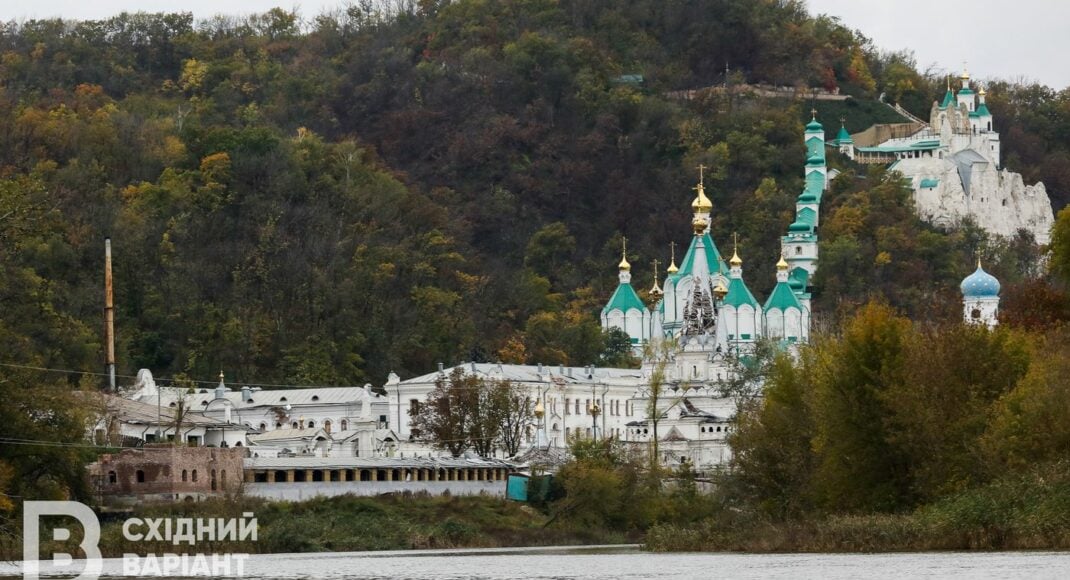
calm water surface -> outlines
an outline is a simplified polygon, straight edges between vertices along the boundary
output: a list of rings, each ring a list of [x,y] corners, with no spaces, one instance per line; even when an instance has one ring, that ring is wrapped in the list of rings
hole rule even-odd
[[[606,579],[696,578],[827,579],[888,578],[962,578],[1004,580],[1013,579],[1070,579],[1070,553],[1034,552],[863,554],[653,554],[638,551],[635,547],[618,548],[560,548],[467,550],[253,555],[246,562],[244,578],[261,579],[308,579],[351,580],[381,578],[434,579],[438,580],[531,578],[600,580]],[[105,564],[105,578],[122,577],[121,561],[109,560]],[[15,573],[17,568],[0,566],[0,575]]]

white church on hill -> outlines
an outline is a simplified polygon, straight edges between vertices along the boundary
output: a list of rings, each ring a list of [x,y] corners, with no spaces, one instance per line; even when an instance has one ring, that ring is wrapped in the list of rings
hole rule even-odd
[[[968,216],[989,233],[1011,238],[1021,229],[1028,230],[1039,244],[1048,244],[1054,215],[1044,184],[1026,185],[1021,175],[1001,167],[1001,141],[986,103],[986,91],[982,86],[975,92],[970,82],[970,75],[964,70],[959,79],[959,90],[955,93],[949,80],[946,93],[941,101],[932,103],[929,121],[877,126],[853,136],[842,130],[831,144],[857,162],[887,164],[911,182],[917,210],[922,218],[937,225],[954,226]]]

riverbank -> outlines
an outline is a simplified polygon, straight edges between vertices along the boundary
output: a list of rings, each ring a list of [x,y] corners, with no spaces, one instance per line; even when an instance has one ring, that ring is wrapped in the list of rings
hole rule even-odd
[[[271,502],[250,498],[143,508],[130,516],[142,518],[240,518],[244,512],[252,512],[258,520],[257,541],[225,542],[199,542],[194,546],[176,546],[169,542],[130,542],[123,537],[122,523],[126,516],[109,518],[102,522],[101,551],[105,557],[115,557],[127,553],[210,552],[281,553],[335,552],[426,549],[522,547],[564,545],[619,544],[638,541],[626,534],[604,529],[556,524],[548,527],[549,517],[525,505],[498,498],[482,496],[457,497],[398,494],[373,497],[346,496],[314,499],[298,502]]]
[[[725,510],[716,517],[707,519],[694,526],[662,524],[651,527],[646,538],[646,547],[653,551],[680,552],[703,551],[848,553],[980,550],[1070,550],[1070,474],[1064,468],[1027,473],[1001,479],[987,485],[953,495],[906,514],[841,515],[776,522],[742,511]]]

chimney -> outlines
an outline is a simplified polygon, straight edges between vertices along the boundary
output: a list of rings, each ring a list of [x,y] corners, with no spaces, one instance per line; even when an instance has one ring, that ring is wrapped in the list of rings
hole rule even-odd
[[[249,402],[252,398],[252,389],[247,385],[241,387],[242,402]]]
[[[444,363],[440,362],[437,365],[438,371],[439,373],[443,373],[444,371]]]
[[[471,367],[471,371],[472,373],[476,373],[477,371],[476,367],[476,363],[477,362],[473,361],[470,363]]]
[[[562,375],[562,377],[565,373],[563,364],[559,364],[559,375]]]
[[[543,365],[542,363],[538,363],[537,370],[537,375],[541,376],[543,373]]]
[[[111,243],[110,237],[105,239],[105,305],[104,309],[105,335],[105,361],[108,380],[109,392],[116,392],[115,354],[114,337],[114,311]]]

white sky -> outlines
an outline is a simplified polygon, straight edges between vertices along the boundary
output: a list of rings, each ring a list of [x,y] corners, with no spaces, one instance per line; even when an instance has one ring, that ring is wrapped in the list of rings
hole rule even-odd
[[[811,10],[840,17],[847,26],[859,29],[884,50],[913,50],[922,71],[934,64],[936,70],[958,72],[965,59],[972,75],[979,79],[994,78],[1038,80],[1059,89],[1070,86],[1070,66],[1065,65],[1061,56],[1070,51],[1070,2],[1063,0],[979,0],[957,1],[925,0],[806,0]],[[72,19],[96,19],[127,11],[189,11],[199,18],[222,12],[230,14],[261,12],[275,6],[290,9],[296,7],[306,16],[314,15],[324,8],[341,4],[336,0],[230,0],[74,0],[0,0],[0,20],[61,16]]]

